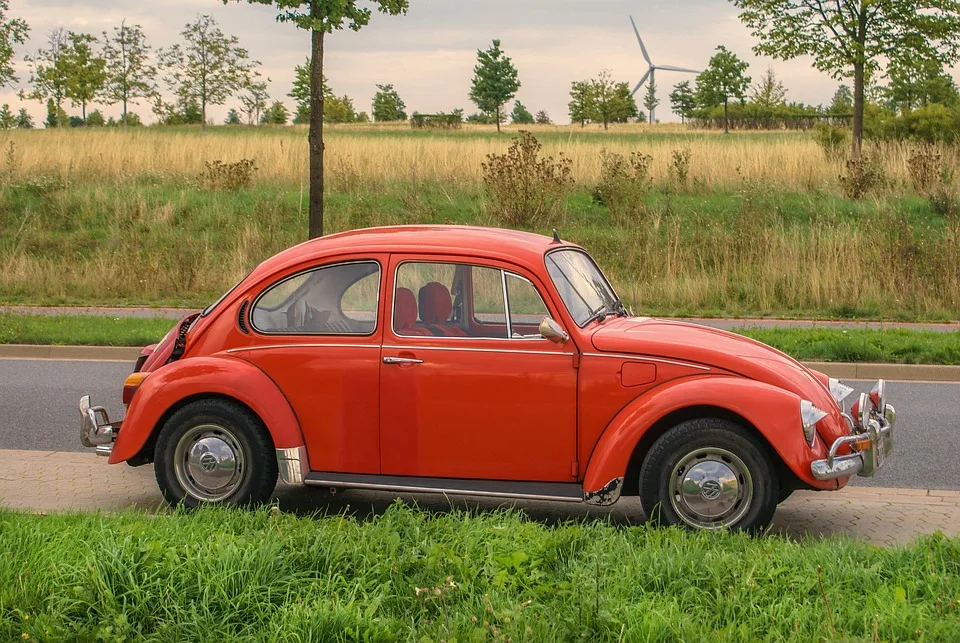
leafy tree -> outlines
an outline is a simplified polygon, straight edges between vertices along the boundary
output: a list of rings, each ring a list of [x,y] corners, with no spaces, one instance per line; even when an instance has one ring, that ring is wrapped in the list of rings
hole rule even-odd
[[[328,123],[352,123],[361,121],[354,107],[352,99],[346,95],[339,97],[335,96],[331,93],[324,101],[324,121]]]
[[[890,63],[888,71],[890,82],[885,93],[890,106],[896,111],[907,111],[919,107],[925,107],[931,104],[940,104],[952,107],[958,103],[958,91],[951,76],[944,71],[942,63],[934,59],[919,60],[919,59],[908,61],[895,61]]]
[[[865,91],[871,77],[880,71],[884,61],[907,61],[913,59],[934,59],[947,66],[955,62],[960,52],[960,0],[731,0],[741,10],[740,18],[760,42],[753,48],[756,53],[787,60],[806,55],[813,57],[815,67],[837,78],[854,78],[852,156],[858,160],[862,145]]]
[[[786,89],[782,82],[778,80],[772,67],[769,67],[761,78],[759,83],[752,88],[750,98],[751,102],[758,107],[770,110],[785,104],[786,98]]]
[[[142,99],[149,99],[156,91],[157,68],[149,63],[150,48],[140,25],[127,26],[125,19],[121,24],[113,29],[113,34],[103,31],[103,57],[106,62],[106,79],[101,95],[103,102],[109,105],[121,102],[122,108],[121,124],[126,125],[128,120],[128,105]]]
[[[373,117],[376,122],[406,121],[407,117],[405,104],[392,84],[378,85],[377,86],[378,90],[373,99],[372,110]]]
[[[6,130],[16,127],[16,117],[8,104],[3,104],[0,108],[0,130]]]
[[[606,70],[600,73],[598,77],[590,81],[590,89],[593,101],[593,109],[591,115],[591,120],[602,122],[605,130],[608,129],[609,123],[614,119],[616,96],[616,85],[611,76],[609,71]]]
[[[8,0],[0,0],[0,88],[18,81],[13,65],[14,45],[24,45],[30,29],[24,20],[17,18],[8,18],[6,14],[9,8]]]
[[[751,77],[744,75],[749,65],[723,46],[719,46],[710,61],[707,67],[697,78],[697,104],[704,107],[724,106],[724,126],[725,132],[729,133],[729,102],[731,98],[742,101],[751,82]]]
[[[310,120],[309,149],[310,178],[309,217],[309,237],[315,238],[323,235],[324,212],[323,137],[323,122],[326,117],[323,72],[324,41],[325,35],[347,27],[354,31],[358,31],[369,23],[372,13],[370,9],[359,5],[359,0],[246,0],[251,4],[276,5],[279,20],[293,22],[297,27],[311,32],[310,84],[309,116]],[[379,12],[391,15],[406,13],[409,0],[368,0]],[[301,118],[302,110],[298,103],[297,118]]]
[[[67,79],[65,87],[65,96],[70,99],[73,105],[81,107],[81,119],[86,123],[86,108],[88,103],[94,100],[101,91],[106,81],[106,62],[95,49],[98,44],[97,38],[91,34],[68,32],[68,44],[63,53],[63,57],[67,72]]]
[[[660,104],[660,100],[657,96],[657,87],[651,75],[651,77],[643,102],[644,106],[650,115],[650,124],[654,124],[654,112]]]
[[[274,101],[269,108],[265,110],[260,120],[260,124],[265,125],[285,125],[289,122],[290,114],[288,108],[284,105],[282,101]]]
[[[624,82],[616,83],[614,95],[614,110],[612,122],[625,123],[632,118],[640,120],[646,120],[646,115],[639,110],[634,96],[628,83]]]
[[[573,81],[570,92],[571,100],[568,107],[571,122],[575,123],[579,122],[581,127],[585,127],[586,122],[590,120],[595,111],[595,97],[591,81]]]
[[[95,109],[88,115],[84,118],[84,124],[89,127],[102,127],[106,125],[106,121],[102,113],[99,109]]]
[[[500,39],[494,39],[490,48],[485,51],[479,49],[477,53],[478,60],[469,97],[477,105],[479,109],[495,117],[498,131],[501,132],[502,109],[505,104],[514,98],[521,85],[517,71],[510,58],[504,55]]]
[[[541,110],[536,113],[535,120],[536,124],[541,125],[553,125],[552,121],[548,113],[544,110]]]
[[[246,116],[247,123],[251,125],[258,124],[262,122],[261,118],[263,113],[267,108],[267,102],[270,97],[267,89],[267,85],[269,78],[265,81],[259,80],[259,73],[253,72],[244,82],[243,86],[244,92],[240,97],[241,105],[241,110]]]
[[[242,121],[239,113],[236,108],[231,108],[228,112],[227,116],[224,122],[225,125],[241,125]]]
[[[832,114],[839,114],[844,115],[853,113],[854,100],[853,93],[847,85],[841,85],[834,94],[831,104],[827,110]]]
[[[59,128],[68,123],[68,116],[62,108],[58,108],[53,98],[47,100],[46,106],[47,114],[44,124],[46,128]]]
[[[241,89],[258,62],[250,60],[247,50],[240,47],[237,37],[225,35],[210,15],[199,15],[194,22],[186,24],[181,34],[183,41],[159,52],[160,66],[165,73],[165,80],[171,90],[182,100],[188,102],[192,99],[196,100],[200,107],[202,127],[207,127],[207,107],[211,105],[222,105],[228,98]]]
[[[533,124],[535,123],[535,119],[532,113],[518,100],[515,102],[511,117],[511,121],[513,124],[524,125]]]
[[[29,93],[22,93],[22,97],[42,101],[52,100],[54,106],[51,111],[48,104],[48,127],[62,127],[66,122],[66,115],[59,119],[57,114],[63,114],[62,104],[66,94],[66,88],[70,73],[66,63],[65,52],[68,46],[67,32],[62,28],[55,28],[48,33],[48,48],[39,50],[34,56],[25,56],[25,60],[31,65],[31,74],[29,82],[33,88]],[[53,114],[53,120],[49,119],[49,114]]]
[[[33,118],[25,108],[21,108],[18,113],[17,118],[16,127],[20,129],[34,129],[35,126]]]
[[[691,85],[690,81],[682,81],[675,86],[669,97],[671,102],[672,111],[681,117],[682,123],[692,117],[697,106],[695,94],[694,90]]]
[[[159,124],[168,125],[195,125],[204,123],[202,110],[199,101],[194,97],[179,97],[176,103],[172,104],[166,103],[158,94],[155,98],[153,109]]]
[[[308,58],[304,65],[296,65],[293,84],[292,91],[287,95],[295,100],[296,105],[294,123],[301,124],[310,122],[311,106],[311,82],[310,61]],[[321,80],[321,92],[325,92],[328,84],[326,77],[322,75]]]

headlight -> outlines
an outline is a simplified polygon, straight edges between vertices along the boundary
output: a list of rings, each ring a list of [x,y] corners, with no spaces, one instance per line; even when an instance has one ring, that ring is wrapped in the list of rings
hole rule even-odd
[[[832,396],[839,405],[854,391],[854,389],[842,383],[838,380],[831,377],[828,381],[828,387]]]
[[[803,430],[807,443],[811,448],[814,446],[816,437],[816,424],[828,415],[828,413],[817,407],[811,402],[807,400],[801,400],[800,407],[800,411]]]

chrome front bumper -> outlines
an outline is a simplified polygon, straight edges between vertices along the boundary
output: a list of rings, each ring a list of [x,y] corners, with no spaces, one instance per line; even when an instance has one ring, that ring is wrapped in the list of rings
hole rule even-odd
[[[863,421],[857,423],[851,422],[854,426],[853,434],[837,439],[831,447],[827,458],[814,461],[811,465],[812,474],[816,479],[825,481],[857,475],[864,477],[871,477],[882,467],[893,450],[896,412],[891,404],[884,404],[882,415],[876,408],[863,415]],[[845,445],[854,445],[855,451],[849,455],[837,456],[838,450]],[[861,399],[861,405],[865,402],[866,394]],[[865,404],[870,405],[868,398]]]
[[[83,396],[79,401],[80,424],[80,439],[83,446],[96,449],[97,455],[109,457],[112,452],[119,428],[119,423],[115,424],[111,423],[107,412],[102,406],[91,406],[90,396]]]

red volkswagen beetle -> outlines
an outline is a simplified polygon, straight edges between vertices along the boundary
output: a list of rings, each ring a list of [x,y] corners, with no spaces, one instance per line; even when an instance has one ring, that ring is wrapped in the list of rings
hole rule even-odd
[[[872,476],[892,450],[895,411],[886,401],[882,380],[845,413],[841,405],[851,389],[760,343],[733,334],[691,324],[631,316],[591,257],[580,247],[554,238],[514,231],[454,226],[360,229],[305,243],[267,260],[217,302],[180,322],[159,344],[146,348],[123,388],[126,419],[114,423],[86,397],[80,400],[81,440],[114,463],[153,464],[161,491],[170,503],[254,503],[269,500],[279,476],[287,484],[611,504],[623,495],[639,495],[645,511],[662,523],[701,529],[756,529],[769,524],[778,503],[796,488],[838,490],[854,475]]]

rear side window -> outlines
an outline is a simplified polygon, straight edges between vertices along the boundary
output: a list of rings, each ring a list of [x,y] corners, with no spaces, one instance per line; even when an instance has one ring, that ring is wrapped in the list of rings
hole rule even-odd
[[[251,313],[251,321],[254,329],[263,334],[360,335],[371,335],[376,329],[380,290],[380,265],[373,261],[349,263],[317,268],[291,276],[267,288],[254,303]]]

